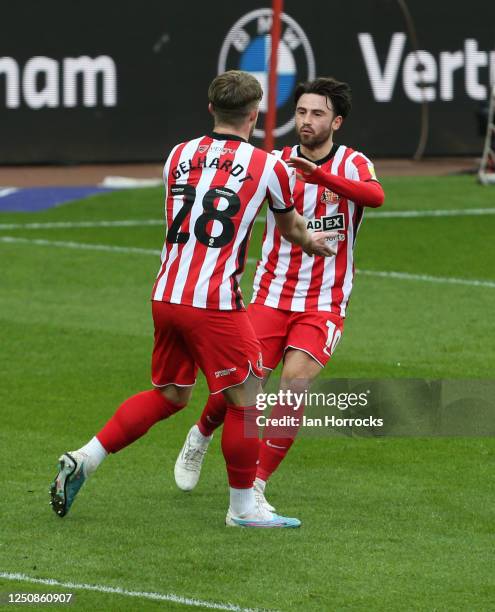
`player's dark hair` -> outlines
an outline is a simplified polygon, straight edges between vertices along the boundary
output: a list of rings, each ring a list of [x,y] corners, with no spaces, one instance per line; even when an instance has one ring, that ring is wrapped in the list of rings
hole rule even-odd
[[[327,97],[331,102],[336,114],[346,118],[351,109],[352,103],[351,89],[347,83],[338,81],[332,77],[321,77],[314,80],[298,84],[295,90],[294,97],[294,102],[296,106],[300,97],[304,94],[317,94]]]
[[[231,70],[217,76],[211,83],[208,90],[208,98],[212,106],[216,122],[237,126],[242,123],[247,115],[257,107],[263,95],[263,91],[259,82],[252,74],[238,70]]]

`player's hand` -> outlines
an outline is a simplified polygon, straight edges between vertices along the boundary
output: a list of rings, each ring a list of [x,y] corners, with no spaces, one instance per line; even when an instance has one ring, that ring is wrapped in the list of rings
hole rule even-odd
[[[326,257],[330,257],[336,255],[338,242],[336,239],[338,232],[314,232],[310,234],[311,240],[303,249],[306,254],[311,256],[314,255],[318,255]]]
[[[296,170],[297,174],[297,179],[305,181],[306,177],[313,173],[317,169],[317,165],[309,160],[299,157],[291,157],[287,162],[288,165]]]

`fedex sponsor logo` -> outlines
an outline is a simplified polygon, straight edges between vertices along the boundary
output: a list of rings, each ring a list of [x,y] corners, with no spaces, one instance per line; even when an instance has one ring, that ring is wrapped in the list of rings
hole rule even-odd
[[[345,224],[344,215],[341,213],[335,215],[329,216],[323,216],[319,218],[309,219],[307,222],[307,229],[314,231],[330,231],[345,230]]]

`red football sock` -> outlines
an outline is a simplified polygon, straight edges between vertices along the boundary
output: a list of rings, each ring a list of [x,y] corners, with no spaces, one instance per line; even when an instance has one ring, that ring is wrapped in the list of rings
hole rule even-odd
[[[255,406],[243,407],[228,404],[222,435],[222,449],[226,463],[229,483],[231,487],[239,489],[252,487],[256,474],[256,467],[258,456],[259,442],[256,422],[257,410]]]
[[[124,401],[103,428],[96,436],[107,452],[114,453],[129,445],[142,436],[157,422],[167,418],[185,406],[176,404],[163,396],[158,390],[154,389],[137,394]]]
[[[294,441],[294,439],[286,438],[275,438],[271,437],[268,439],[262,438],[259,447],[259,462],[256,473],[256,478],[267,481],[271,475],[277,468],[288,452]]]
[[[256,477],[262,480],[266,481],[277,468],[288,452],[294,442],[296,436],[299,429],[300,421],[297,424],[284,426],[269,426],[265,428],[259,448],[259,461],[257,469]],[[301,420],[304,410],[304,406],[300,406],[299,411],[293,411],[292,407],[276,405],[271,413],[270,418],[277,419],[284,417],[294,417]]]
[[[210,436],[224,421],[227,408],[227,402],[222,392],[214,395],[209,395],[207,403],[204,408],[197,425],[201,433],[205,436]]]

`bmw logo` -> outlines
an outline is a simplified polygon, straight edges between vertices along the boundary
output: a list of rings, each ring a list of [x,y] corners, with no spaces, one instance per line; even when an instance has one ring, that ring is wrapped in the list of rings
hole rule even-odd
[[[260,113],[266,113],[268,97],[268,74],[270,61],[272,13],[271,9],[259,9],[247,13],[234,24],[226,36],[221,49],[218,64],[218,74],[230,69],[239,69],[253,74],[259,80],[264,92],[264,96],[260,105]],[[281,13],[281,35],[278,51],[277,86],[277,126],[274,132],[274,136],[282,136],[290,132],[294,126],[294,111],[292,101],[292,94],[297,82],[315,79],[315,64],[313,52],[307,36],[297,22],[287,14]],[[253,135],[262,139],[265,134],[263,129],[256,128]]]

